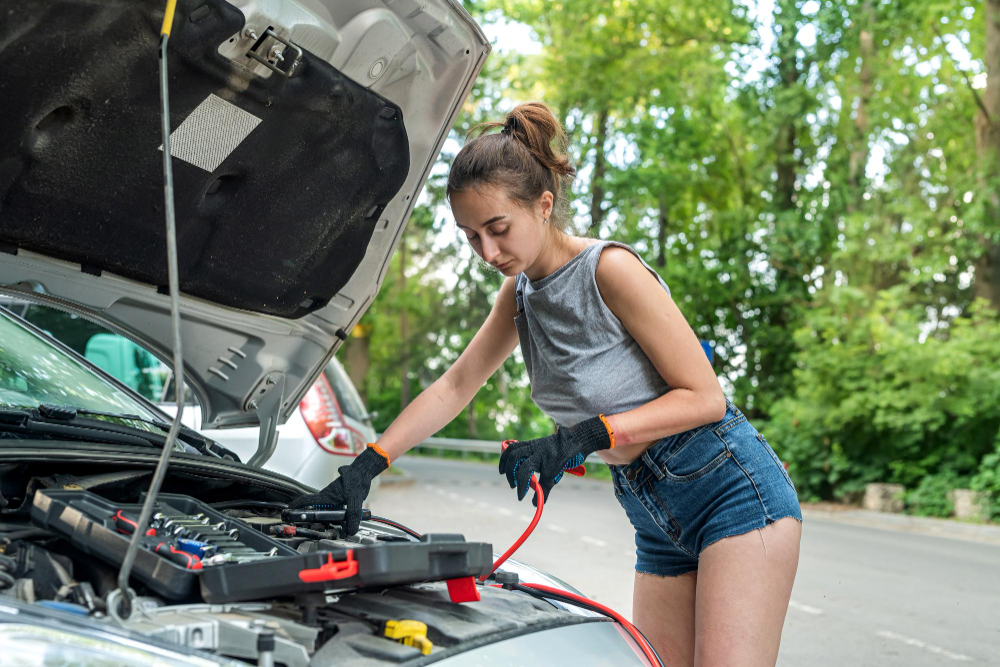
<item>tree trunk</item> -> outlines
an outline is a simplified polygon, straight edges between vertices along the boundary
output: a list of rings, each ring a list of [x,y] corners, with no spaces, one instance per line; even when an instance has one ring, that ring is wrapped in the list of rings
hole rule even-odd
[[[861,25],[859,51],[861,66],[859,74],[860,89],[858,97],[858,107],[854,123],[855,131],[850,147],[849,168],[848,178],[851,194],[847,204],[848,213],[855,212],[860,208],[863,196],[866,166],[868,158],[868,135],[869,131],[868,108],[872,96],[873,82],[872,63],[875,51],[874,33],[875,16],[871,0],[865,0],[861,13]]]
[[[358,325],[344,346],[344,366],[352,382],[368,405],[369,401],[367,382],[367,373],[370,366],[370,354],[369,337],[363,325]]]
[[[777,208],[781,211],[794,211],[796,207],[795,198],[795,185],[800,165],[795,153],[798,141],[796,123],[798,119],[791,115],[786,115],[777,130],[775,147],[776,157],[776,188],[775,196]],[[781,29],[777,38],[777,55],[779,59],[777,70],[779,81],[778,90],[794,90],[801,75],[797,60],[798,45],[795,40],[796,28],[793,18],[796,13],[793,2],[786,2],[781,6],[780,25]]]
[[[1000,218],[1000,0],[985,0],[986,10],[986,45],[984,62],[987,73],[987,86],[982,96],[982,105],[976,116],[977,153],[981,169],[981,195],[986,197],[984,215],[986,225],[995,225]],[[983,236],[984,252],[976,262],[975,295],[987,299],[994,308],[1000,309],[1000,244]]]
[[[592,177],[592,198],[590,212],[590,229],[597,229],[602,221],[603,213],[601,206],[605,192],[603,185],[603,181],[606,171],[605,143],[607,138],[607,128],[609,113],[605,108],[598,115],[596,131],[597,135],[597,142],[595,148],[595,164]]]
[[[400,243],[400,272],[399,276],[400,304],[400,336],[401,350],[400,373],[401,386],[400,393],[400,410],[405,409],[410,401],[409,360],[408,320],[405,300],[406,290],[406,275],[407,251],[405,234]]]
[[[661,196],[659,203],[657,251],[655,262],[657,267],[662,268],[666,267],[666,242],[668,222],[668,217],[667,204],[665,198]]]
[[[468,433],[470,439],[478,439],[478,434],[477,419],[475,407],[475,400],[469,402],[466,412]]]

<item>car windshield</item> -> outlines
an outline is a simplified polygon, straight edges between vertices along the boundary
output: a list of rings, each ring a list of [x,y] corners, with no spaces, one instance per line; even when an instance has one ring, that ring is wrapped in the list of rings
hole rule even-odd
[[[0,407],[36,407],[43,403],[94,411],[137,416],[143,419],[158,419],[155,415],[124,391],[102,377],[83,362],[67,352],[44,334],[37,332],[0,308]]]

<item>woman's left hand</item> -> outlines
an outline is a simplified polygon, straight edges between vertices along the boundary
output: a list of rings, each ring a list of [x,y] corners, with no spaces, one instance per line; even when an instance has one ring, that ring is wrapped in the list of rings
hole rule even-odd
[[[522,500],[527,493],[532,473],[538,472],[543,491],[546,495],[560,479],[565,469],[581,465],[587,456],[594,452],[615,447],[612,429],[603,414],[580,422],[571,428],[561,429],[549,436],[532,440],[513,442],[502,452],[499,464],[499,472],[506,475],[510,488],[517,488],[518,500]]]

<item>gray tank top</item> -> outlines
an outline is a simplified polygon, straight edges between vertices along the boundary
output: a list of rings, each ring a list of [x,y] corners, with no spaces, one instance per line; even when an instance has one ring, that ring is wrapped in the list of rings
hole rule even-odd
[[[669,288],[653,269],[629,246],[612,241],[599,241],[591,245],[553,273],[537,281],[530,281],[523,273],[515,277],[515,293],[518,313],[515,322],[531,386],[531,396],[537,405],[561,427],[570,427],[583,420],[601,414],[615,414],[633,409],[663,395],[670,388],[636,341],[603,301],[596,282],[596,270],[603,248],[612,245],[628,249],[650,270],[669,295]]]

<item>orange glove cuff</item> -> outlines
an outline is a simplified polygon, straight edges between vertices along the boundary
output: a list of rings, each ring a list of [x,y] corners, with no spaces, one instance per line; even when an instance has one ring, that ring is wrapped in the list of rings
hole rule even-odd
[[[613,449],[615,446],[615,439],[613,430],[608,420],[602,413],[599,417],[601,421],[607,430],[609,436],[610,442],[610,449]]]
[[[374,451],[385,459],[387,467],[389,466],[391,462],[388,454],[380,447],[374,443],[368,443],[366,447],[372,448]]]

